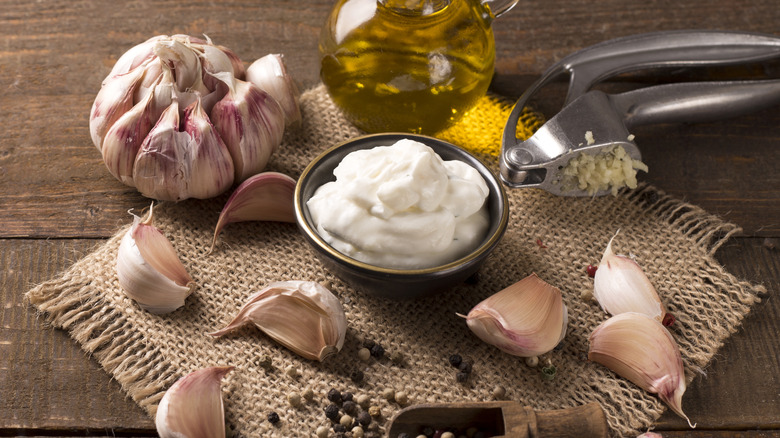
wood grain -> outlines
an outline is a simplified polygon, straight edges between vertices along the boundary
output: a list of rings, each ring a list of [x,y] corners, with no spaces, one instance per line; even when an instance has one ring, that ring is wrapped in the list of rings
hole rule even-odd
[[[318,83],[317,39],[332,0],[282,1],[179,2],[166,0],[121,2],[52,0],[44,2],[0,1],[0,207],[0,436],[155,436],[153,423],[66,333],[47,327],[23,299],[23,294],[35,284],[55,276],[128,221],[127,209],[147,207],[149,201],[111,177],[89,137],[88,112],[103,79],[121,53],[155,34],[204,34],[229,47],[248,62],[268,53],[284,53],[289,70],[304,89]],[[667,437],[780,437],[780,362],[780,306],[774,296],[780,289],[780,252],[764,245],[764,237],[780,238],[780,111],[775,109],[719,123],[646,127],[634,133],[651,171],[644,180],[741,226],[744,231],[715,254],[724,267],[739,278],[765,284],[770,295],[747,318],[742,328],[730,339],[704,374],[694,381],[683,400],[687,414],[700,425],[693,432],[674,414],[664,414],[655,426]],[[495,22],[497,61],[492,90],[515,99],[548,66],[569,53],[607,39],[648,31],[699,28],[779,33],[780,13],[776,0],[526,0]],[[673,80],[703,73],[676,71],[619,79],[616,88]],[[553,84],[533,104],[548,116],[557,111],[565,84]],[[747,73],[780,77],[780,62],[751,66]],[[719,74],[734,75],[734,70],[722,70]]]

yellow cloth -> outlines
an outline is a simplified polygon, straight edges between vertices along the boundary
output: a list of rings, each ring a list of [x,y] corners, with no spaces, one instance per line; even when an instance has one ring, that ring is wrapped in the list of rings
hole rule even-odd
[[[466,113],[463,118],[453,126],[437,134],[436,137],[462,147],[472,153],[494,156],[499,155],[504,127],[513,107],[514,102],[493,93],[489,93],[478,101],[477,105]],[[544,122],[543,116],[526,107],[519,118],[516,137],[522,140],[529,138]]]

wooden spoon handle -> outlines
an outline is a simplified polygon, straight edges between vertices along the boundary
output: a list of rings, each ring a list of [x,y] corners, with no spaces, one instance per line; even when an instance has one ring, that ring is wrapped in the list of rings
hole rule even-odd
[[[567,409],[534,412],[536,421],[529,422],[530,436],[542,438],[547,437],[572,438],[599,437],[608,437],[608,426],[605,413],[597,402],[592,402],[587,404]],[[535,431],[533,427],[535,422]]]

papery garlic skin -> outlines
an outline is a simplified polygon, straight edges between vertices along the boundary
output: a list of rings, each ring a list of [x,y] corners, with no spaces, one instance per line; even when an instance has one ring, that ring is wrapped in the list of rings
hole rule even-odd
[[[122,55],[103,82],[90,112],[90,132],[93,142],[100,151],[111,173],[122,182],[135,188],[145,196],[156,199],[175,201],[191,198],[209,198],[225,192],[236,181],[241,181],[263,170],[272,154],[281,143],[285,125],[285,112],[273,96],[243,79],[246,71],[240,59],[230,50],[206,40],[183,35],[159,35],[132,48]],[[280,99],[296,101],[289,94],[298,93],[295,89],[284,90],[278,86],[274,91]],[[170,123],[177,118],[183,121],[181,128]],[[226,178],[225,171],[229,166],[231,176]],[[187,126],[188,118],[198,121]],[[146,166],[141,170],[135,169],[140,163]],[[289,80],[285,70],[283,80]]]
[[[144,309],[154,314],[162,314],[171,312],[184,305],[185,300],[195,288],[195,283],[186,271],[170,241],[156,228],[152,224],[153,213],[151,208],[148,217],[144,220],[136,216],[133,224],[121,240],[117,255],[116,267],[119,284],[128,296],[134,300]]]
[[[626,312],[636,312],[645,314],[662,323],[667,312],[661,301],[656,290],[639,265],[633,260],[627,257],[615,254],[612,249],[612,245],[617,233],[609,241],[594,277],[594,296],[604,311],[612,315],[616,315]]]
[[[475,306],[466,317],[468,326],[474,334],[484,341],[509,354],[522,357],[533,357],[549,352],[558,345],[565,336],[567,330],[568,312],[560,291],[539,278],[535,273],[496,293]]]
[[[296,222],[294,207],[294,195],[296,180],[282,173],[266,171],[253,176],[241,183],[232,194],[221,211],[215,230],[212,245],[212,251],[217,238],[223,228],[230,223],[248,221],[276,221],[292,223]]]
[[[301,120],[301,114],[298,99],[300,94],[297,86],[291,77],[287,74],[286,67],[283,60],[283,55],[279,54],[269,54],[255,61],[247,68],[246,73],[247,81],[252,83],[272,96],[278,101],[284,111],[286,124],[288,126],[292,125]]]
[[[321,361],[341,350],[345,339],[347,323],[343,307],[336,297],[325,287],[315,282],[294,280],[273,283],[251,296],[228,325],[210,335],[218,337],[246,324],[252,323],[273,339],[289,349],[307,359]]]
[[[221,391],[221,381],[226,374],[235,368],[231,367],[211,367],[195,371],[183,377],[176,382],[165,393],[157,409],[155,420],[156,429],[161,438],[225,438],[226,434],[225,429],[224,408]]]
[[[684,369],[679,348],[668,330],[656,320],[645,314],[633,312],[625,312],[612,317],[598,326],[589,337],[589,360],[605,366],[617,374],[649,392],[657,394],[675,413],[690,422],[682,409],[682,397],[686,389]]]

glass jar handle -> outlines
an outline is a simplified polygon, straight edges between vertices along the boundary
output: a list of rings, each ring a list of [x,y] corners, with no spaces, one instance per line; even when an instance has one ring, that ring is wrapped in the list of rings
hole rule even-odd
[[[520,1],[518,0],[483,0],[482,4],[488,6],[494,18],[496,18],[510,10]]]

